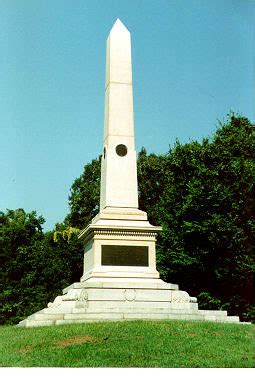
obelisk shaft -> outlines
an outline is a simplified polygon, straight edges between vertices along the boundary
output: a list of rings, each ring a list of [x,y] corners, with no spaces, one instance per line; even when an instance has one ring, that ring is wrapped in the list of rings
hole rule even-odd
[[[108,207],[121,208],[138,208],[138,197],[137,178],[136,155],[134,137],[134,127],[132,81],[131,46],[130,33],[118,19],[114,24],[107,41],[106,70],[105,95],[104,141],[104,150],[102,158],[101,175],[100,210]]]

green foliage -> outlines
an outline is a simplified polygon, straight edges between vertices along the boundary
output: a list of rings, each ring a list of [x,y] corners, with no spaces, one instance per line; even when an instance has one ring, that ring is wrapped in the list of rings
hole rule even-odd
[[[163,193],[165,187],[167,183],[167,179],[166,168],[167,168],[166,157],[164,156],[152,154],[148,155],[145,148],[142,149],[138,156],[137,167],[138,182],[139,192],[139,209],[143,210],[147,212],[150,223],[157,225],[159,221],[160,199]]]
[[[243,313],[245,319],[247,320],[245,321],[251,321],[249,322],[255,323],[255,304],[251,304],[253,305],[248,305],[246,312],[244,312],[244,315]]]
[[[91,163],[85,165],[83,173],[80,177],[76,179],[72,185],[71,189],[71,193],[69,197],[70,213],[67,217],[65,221],[66,224],[80,229],[86,226],[99,211],[100,191],[100,166],[101,156],[97,159],[93,159]]]
[[[220,309],[222,308],[222,304],[221,300],[216,298],[210,294],[211,293],[204,291],[206,292],[201,291],[197,297],[199,302],[200,308],[200,309],[215,310]]]
[[[164,321],[159,321],[134,321],[76,324],[38,328],[24,328],[0,327],[0,367],[114,367],[125,368],[129,367],[200,368],[254,368],[254,325],[244,325],[202,322]]]
[[[6,214],[0,212],[0,260],[1,264],[0,281],[0,323],[10,320],[14,317],[19,315],[19,313],[25,306],[24,298],[23,284],[26,279],[28,285],[32,284],[33,275],[34,271],[28,268],[31,254],[27,251],[32,243],[43,239],[42,226],[44,219],[36,216],[36,212],[27,213],[22,209],[16,210],[7,210]]]
[[[220,126],[211,142],[206,139],[201,144],[194,142],[184,145],[177,144],[168,154],[166,172],[168,179],[160,199],[160,222],[163,227],[163,232],[159,244],[159,268],[164,278],[168,281],[172,280],[180,282],[180,287],[189,291],[193,295],[198,296],[205,291],[211,298],[206,306],[204,298],[200,306],[205,308],[210,306],[213,300],[217,302],[216,306],[227,309],[232,314],[238,314],[245,320],[244,314],[248,307],[254,300],[254,211],[254,188],[255,178],[254,171],[255,139],[254,126],[245,118],[237,118],[232,115],[228,123]]]
[[[80,232],[80,230],[76,228],[70,226],[61,231],[55,231],[53,235],[53,238],[55,242],[58,242],[61,237],[69,243],[71,239],[73,234],[77,234],[77,236]]]
[[[6,214],[0,213],[0,236],[1,262],[0,285],[0,324],[9,323],[16,323],[31,314],[43,308],[59,294],[64,287],[81,277],[83,258],[81,246],[75,234],[69,236],[69,241],[59,237],[58,242],[54,242],[54,232],[50,232],[43,234],[41,226],[45,220],[41,217],[37,217],[36,212],[28,213],[21,209],[14,211],[8,210]],[[57,230],[63,229],[63,225],[58,225]]]

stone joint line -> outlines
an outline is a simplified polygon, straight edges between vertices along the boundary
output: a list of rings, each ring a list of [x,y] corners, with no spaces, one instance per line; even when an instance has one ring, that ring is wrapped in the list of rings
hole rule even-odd
[[[107,90],[110,84],[117,84],[124,85],[128,85],[132,86],[132,81],[131,83],[127,82],[129,83],[123,82],[111,81],[110,80],[105,88],[105,92]]]

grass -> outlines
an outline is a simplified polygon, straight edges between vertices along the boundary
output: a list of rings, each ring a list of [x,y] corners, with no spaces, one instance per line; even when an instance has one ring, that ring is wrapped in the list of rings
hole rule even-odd
[[[195,368],[199,367],[214,368],[237,368],[254,367],[254,325],[244,325],[203,322],[171,321],[130,321],[125,322],[91,323],[48,327],[28,328],[9,326],[0,326],[0,367],[138,367]]]

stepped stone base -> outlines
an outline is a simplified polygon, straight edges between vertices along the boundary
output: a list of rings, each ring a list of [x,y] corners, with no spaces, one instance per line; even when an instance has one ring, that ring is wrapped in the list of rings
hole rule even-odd
[[[81,323],[103,321],[132,320],[191,320],[238,323],[240,318],[236,316],[227,316],[227,311],[201,310],[198,309],[197,299],[189,296],[187,292],[179,290],[178,285],[166,283],[159,279],[125,278],[91,278],[83,282],[75,283],[63,290],[63,295],[57,297],[53,303],[49,303],[47,308],[37,312],[19,323],[18,326],[32,327],[57,325],[73,323]]]

